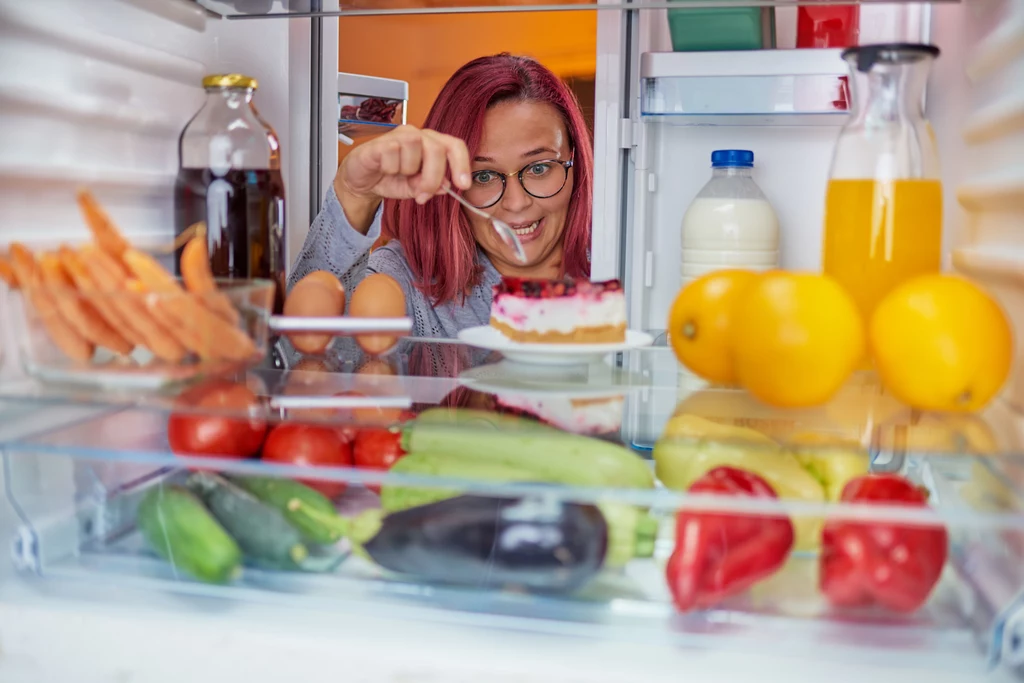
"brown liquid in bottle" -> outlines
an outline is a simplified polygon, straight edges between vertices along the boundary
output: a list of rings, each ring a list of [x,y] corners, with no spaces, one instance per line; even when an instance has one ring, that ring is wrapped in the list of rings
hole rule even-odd
[[[259,278],[272,280],[276,284],[274,313],[281,314],[285,294],[284,185],[280,170],[230,170],[222,175],[215,175],[210,169],[179,169],[175,189],[175,225],[179,234],[197,221],[205,221],[212,273],[219,278],[240,279]],[[175,272],[180,275],[180,248],[175,255]]]

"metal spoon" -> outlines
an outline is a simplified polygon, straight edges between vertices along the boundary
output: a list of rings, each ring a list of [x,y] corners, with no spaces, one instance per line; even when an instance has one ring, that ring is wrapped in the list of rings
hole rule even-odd
[[[523,263],[527,262],[526,254],[522,245],[513,229],[506,223],[475,207],[461,196],[455,192],[446,184],[444,190],[470,211],[481,217],[491,221],[492,225],[500,238],[505,244],[515,252],[517,260]]]

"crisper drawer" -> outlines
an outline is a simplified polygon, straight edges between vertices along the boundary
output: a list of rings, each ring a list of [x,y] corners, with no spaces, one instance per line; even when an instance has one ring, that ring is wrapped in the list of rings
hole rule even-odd
[[[652,455],[623,447],[617,435],[572,434],[512,411],[494,412],[484,389],[454,389],[449,379],[408,376],[354,390],[353,375],[331,373],[318,385],[294,382],[287,372],[267,371],[236,379],[268,397],[292,396],[289,406],[260,416],[271,423],[296,425],[285,442],[272,445],[250,412],[190,412],[167,396],[130,401],[94,401],[91,410],[70,415],[52,392],[24,393],[47,422],[2,437],[6,493],[19,519],[12,552],[17,570],[50,579],[257,601],[280,601],[338,612],[371,610],[401,619],[456,623],[682,648],[714,648],[915,667],[915,671],[961,672],[971,680],[1023,680],[1024,586],[1024,520],[1020,511],[1023,463],[961,437],[989,433],[953,424],[944,434],[957,444],[944,450],[937,439],[896,443],[883,433],[861,465],[849,447],[834,449],[825,438],[790,444],[785,454],[808,465],[803,475],[787,471],[779,449],[705,425],[702,437],[684,436],[663,421]],[[872,469],[889,472],[928,496],[926,505],[835,503],[819,497],[741,495],[760,486],[733,469],[718,470],[702,492],[669,490],[688,469],[737,458],[777,486],[799,488],[807,473],[830,485]],[[251,429],[262,439],[263,459],[172,453],[168,445],[204,429],[227,431],[240,440]],[[656,382],[633,385],[650,368],[641,363],[628,375],[613,371],[599,382],[621,382],[628,415],[677,391]],[[742,414],[744,399],[708,391],[706,407],[732,405],[732,423],[765,426],[772,416]],[[370,450],[341,466],[318,450],[354,438]],[[303,389],[338,401],[299,413]],[[814,415],[789,415],[796,426],[812,425]],[[390,452],[400,465],[382,470]]]

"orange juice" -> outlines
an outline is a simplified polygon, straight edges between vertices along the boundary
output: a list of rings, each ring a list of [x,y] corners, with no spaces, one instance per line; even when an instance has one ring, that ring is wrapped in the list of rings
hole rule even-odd
[[[942,192],[941,182],[937,180],[906,180],[884,181],[852,179],[834,179],[829,182],[826,199],[823,259],[824,272],[836,278],[852,296],[866,322],[882,298],[896,286],[917,275],[939,271],[941,266]]]

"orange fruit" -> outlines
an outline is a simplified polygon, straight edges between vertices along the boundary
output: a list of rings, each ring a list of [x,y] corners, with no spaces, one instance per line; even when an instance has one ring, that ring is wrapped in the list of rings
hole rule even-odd
[[[730,340],[736,374],[742,386],[759,400],[776,407],[809,407],[826,403],[845,382],[865,354],[865,335],[860,315],[853,300],[835,280],[826,275],[772,271],[759,276],[740,296],[733,312]]]
[[[932,274],[914,278],[891,291],[875,310],[869,325],[869,340],[876,367],[883,384],[896,398],[912,407],[924,410],[955,412],[972,412],[985,406],[1002,387],[1010,372],[1013,354],[1013,336],[1011,326],[999,304],[986,292],[966,278],[956,275]]]
[[[736,269],[723,269],[703,275],[680,290],[670,310],[667,330],[673,350],[680,363],[705,380],[721,384],[735,384],[736,378],[730,351],[728,347],[729,330],[733,306],[739,293],[758,277],[754,272]]]

